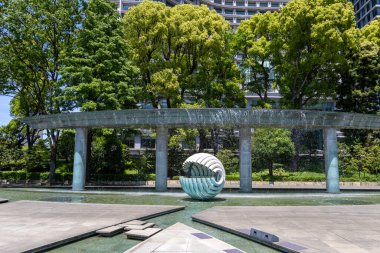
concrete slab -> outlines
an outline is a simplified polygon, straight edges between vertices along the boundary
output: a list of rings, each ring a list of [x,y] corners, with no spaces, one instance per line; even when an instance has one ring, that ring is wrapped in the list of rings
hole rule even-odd
[[[18,201],[0,205],[0,248],[2,253],[9,252],[29,252],[42,251],[68,242],[95,235],[97,230],[114,225],[137,219],[146,219],[174,211],[182,210],[185,207],[177,206],[160,206],[138,205],[104,204],[71,203],[55,202],[32,201]]]
[[[123,232],[124,229],[125,228],[119,225],[115,225],[117,226],[113,226],[101,229],[95,232],[101,236],[108,237],[110,237],[119,233]]]
[[[156,224],[152,223],[146,223],[142,225],[128,225],[124,227],[125,232],[126,231],[135,230],[142,230],[153,227]]]
[[[124,233],[128,236],[126,237],[130,239],[144,240],[148,238],[161,231],[163,229],[159,228],[147,228],[143,230],[139,229],[135,230],[131,230]]]
[[[0,204],[3,203],[9,202],[8,201],[8,199],[1,199],[0,197]]]
[[[244,253],[244,252],[224,242],[210,236],[198,230],[180,223],[176,223],[168,228],[153,236],[145,241],[126,251],[123,253],[152,253],[161,252],[182,253],[186,252],[190,253],[205,253],[203,252],[212,253]]]
[[[352,252],[361,253],[375,253],[379,252],[380,246],[380,205],[363,205],[361,206],[245,206],[219,206],[208,209],[192,216],[193,220],[222,229],[286,252],[317,253],[315,252],[334,253]],[[251,236],[250,233],[252,228],[279,237],[279,242],[272,242],[259,237]]]

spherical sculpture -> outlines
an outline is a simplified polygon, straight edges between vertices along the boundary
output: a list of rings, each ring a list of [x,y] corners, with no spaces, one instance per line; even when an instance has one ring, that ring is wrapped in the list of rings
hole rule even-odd
[[[223,188],[225,180],[225,171],[223,166],[219,159],[212,155],[205,153],[197,153],[187,158],[182,167],[183,170],[186,174],[186,176],[180,177],[180,183],[182,188],[188,195],[194,199],[204,200],[212,198],[216,196]]]

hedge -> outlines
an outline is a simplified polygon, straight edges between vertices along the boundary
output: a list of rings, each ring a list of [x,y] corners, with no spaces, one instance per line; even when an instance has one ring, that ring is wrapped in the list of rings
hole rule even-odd
[[[23,170],[18,170],[16,171],[0,171],[0,180],[18,181],[23,180],[36,180],[47,181],[49,177],[49,172],[27,172]],[[95,181],[140,181],[155,180],[155,174],[145,174],[147,175],[141,174],[96,174],[92,176],[92,180]],[[71,172],[55,172],[55,179],[57,182],[72,181],[73,173]]]

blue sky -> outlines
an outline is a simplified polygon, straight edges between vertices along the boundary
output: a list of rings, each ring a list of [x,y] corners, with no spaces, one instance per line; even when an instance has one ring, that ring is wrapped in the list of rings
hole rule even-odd
[[[11,99],[12,98],[5,96],[0,96],[0,126],[6,125],[10,121],[12,117],[11,118],[9,110],[10,108],[9,104]]]

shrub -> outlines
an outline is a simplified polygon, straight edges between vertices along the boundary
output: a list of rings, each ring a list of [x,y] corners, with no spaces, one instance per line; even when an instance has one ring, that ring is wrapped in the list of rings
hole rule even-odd
[[[222,163],[226,171],[226,174],[229,174],[234,173],[239,171],[239,158],[234,154],[232,150],[226,149],[225,149],[218,151],[218,152],[216,156]]]
[[[284,129],[256,129],[252,141],[252,158],[254,166],[260,170],[265,169],[269,169],[270,176],[273,176],[274,163],[289,163],[290,159],[294,154],[294,145],[291,139],[291,131]]]

